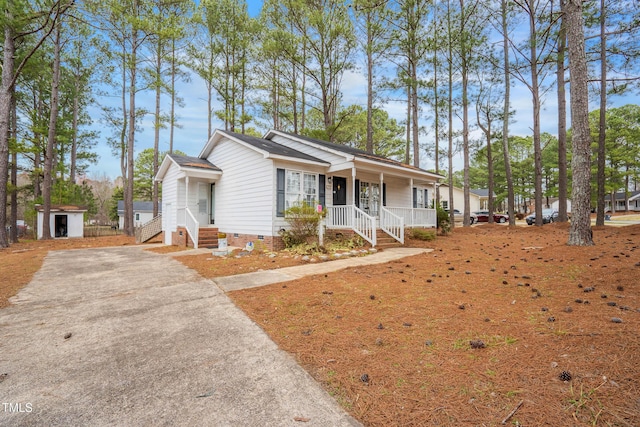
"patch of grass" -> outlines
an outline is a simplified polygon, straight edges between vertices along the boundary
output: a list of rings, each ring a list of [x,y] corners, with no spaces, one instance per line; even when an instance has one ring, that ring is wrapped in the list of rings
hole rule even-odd
[[[574,388],[572,383],[570,386],[571,397],[568,402],[574,407],[574,417],[577,419],[584,419],[592,425],[594,426],[598,425],[598,419],[603,411],[603,408],[596,395],[597,390],[605,384],[607,383],[606,377],[601,384],[594,388],[592,388],[587,391],[584,390],[583,385],[580,385],[580,389],[578,393]]]

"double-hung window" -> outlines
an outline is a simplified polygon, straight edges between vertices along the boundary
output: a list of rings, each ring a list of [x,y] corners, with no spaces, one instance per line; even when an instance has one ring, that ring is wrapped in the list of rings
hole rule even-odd
[[[304,173],[300,171],[286,170],[285,201],[285,209],[288,209],[297,203],[304,202],[312,206],[318,199],[318,175],[314,174]]]

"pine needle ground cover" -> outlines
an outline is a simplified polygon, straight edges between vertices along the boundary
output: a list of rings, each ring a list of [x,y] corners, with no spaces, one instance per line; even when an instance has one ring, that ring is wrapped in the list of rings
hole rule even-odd
[[[432,247],[434,252],[387,264],[346,270],[229,294],[236,303],[284,349],[289,352],[356,418],[368,426],[453,425],[561,425],[640,425],[640,226],[594,228],[595,247],[567,247],[568,225],[552,224],[541,227],[511,227],[486,224],[468,229],[456,229],[452,235],[430,242],[414,241],[408,244]]]
[[[456,228],[452,235],[431,241],[412,240],[407,245],[432,247],[434,252],[388,264],[351,269],[229,294],[285,350],[291,353],[347,410],[367,426],[396,425],[516,425],[593,425],[640,426],[640,293],[640,226],[594,228],[595,247],[579,248],[566,246],[568,227],[560,224],[515,228],[485,224],[466,229]],[[24,242],[0,251],[0,307],[8,305],[8,298],[29,282],[49,250],[134,244],[132,237],[114,237]],[[262,255],[220,259],[206,255],[176,257],[207,278],[301,264],[301,260],[281,253],[275,258]]]

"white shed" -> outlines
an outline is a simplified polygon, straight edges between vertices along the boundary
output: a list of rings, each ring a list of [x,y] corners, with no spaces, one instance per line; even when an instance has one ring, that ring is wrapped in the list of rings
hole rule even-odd
[[[80,238],[84,237],[84,214],[88,209],[72,205],[52,205],[50,211],[50,217],[49,221],[52,238]],[[44,214],[42,205],[36,205],[37,213],[37,239],[43,239],[43,230]]]

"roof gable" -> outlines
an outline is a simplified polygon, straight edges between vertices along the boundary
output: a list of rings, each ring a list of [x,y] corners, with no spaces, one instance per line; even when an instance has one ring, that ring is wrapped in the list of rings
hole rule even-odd
[[[219,173],[223,171],[206,159],[198,157],[179,155],[174,153],[170,153],[165,156],[158,170],[155,180],[160,181],[164,178],[164,176],[172,165],[176,165],[181,170],[204,171],[209,171]]]
[[[271,130],[265,135],[265,139],[271,139],[277,135],[292,139],[302,143],[312,145],[319,149],[343,155],[344,156],[357,159],[368,162],[380,163],[398,168],[429,175],[434,179],[441,179],[445,177],[411,165],[405,164],[399,161],[366,152],[366,151],[341,144],[338,144],[309,137],[282,131]]]
[[[211,153],[217,144],[225,137],[248,148],[258,152],[266,158],[278,158],[307,163],[313,163],[323,165],[329,165],[326,161],[267,139],[260,138],[248,135],[231,132],[217,129],[199,155],[200,158],[207,158]]]

